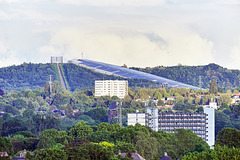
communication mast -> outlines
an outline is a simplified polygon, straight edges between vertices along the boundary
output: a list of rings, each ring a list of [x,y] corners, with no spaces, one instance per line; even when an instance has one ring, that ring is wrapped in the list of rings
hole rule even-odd
[[[116,101],[117,110],[118,114],[117,119],[118,124],[119,124],[121,128],[122,126],[122,101],[118,101],[117,103]]]
[[[146,123],[148,127],[155,131],[158,131],[158,109],[156,108],[156,104],[153,100],[149,100],[151,101],[147,101],[145,104],[146,110],[146,122],[148,123]]]

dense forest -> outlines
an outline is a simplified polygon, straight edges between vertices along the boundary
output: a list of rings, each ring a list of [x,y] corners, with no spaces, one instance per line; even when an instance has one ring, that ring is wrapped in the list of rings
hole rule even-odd
[[[209,88],[210,80],[214,79],[219,87],[226,89],[234,88],[235,87],[239,87],[240,83],[239,79],[240,77],[240,71],[238,70],[231,70],[212,63],[204,66],[185,66],[181,65],[169,67],[160,66],[151,68],[150,67],[144,68],[138,68],[134,67],[130,68],[133,69],[149,73],[163,77],[170,79],[188,84],[199,87],[201,85],[202,88]]]

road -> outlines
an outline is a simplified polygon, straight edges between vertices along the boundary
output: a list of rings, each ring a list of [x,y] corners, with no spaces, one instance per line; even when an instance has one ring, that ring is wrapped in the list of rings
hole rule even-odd
[[[57,66],[59,75],[61,82],[62,87],[65,91],[66,89],[66,87],[61,73],[58,63],[57,62]]]

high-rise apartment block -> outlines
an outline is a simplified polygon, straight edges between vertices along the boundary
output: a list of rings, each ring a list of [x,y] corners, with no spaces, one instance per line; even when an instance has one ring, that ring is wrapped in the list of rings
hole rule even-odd
[[[120,98],[124,98],[128,93],[128,81],[124,80],[98,80],[96,81],[95,82],[95,96],[116,96]]]
[[[145,118],[145,116],[146,118],[145,113],[139,113],[138,111],[135,113],[127,113],[127,125],[136,125],[134,124],[138,123],[142,125],[145,125],[145,120],[146,122]]]
[[[189,129],[191,130],[208,143],[208,144],[212,149],[215,142],[215,112],[214,108],[204,108],[204,112],[202,113],[187,113],[165,112],[159,112],[158,114],[158,109],[153,107],[146,107],[145,120],[145,125],[149,127],[155,131],[162,130],[163,130],[170,133],[174,133],[176,128],[177,129]],[[132,122],[127,124],[130,125],[134,125],[138,122],[134,120],[133,115],[129,116],[128,114],[127,117],[127,122],[131,121]],[[135,118],[139,121],[140,118]],[[144,118],[141,117],[142,121]]]
[[[163,113],[159,113],[159,130],[163,130],[170,133],[174,133],[175,129],[181,129],[179,128],[185,129],[189,129],[191,130],[206,141],[207,139],[207,118],[207,114],[205,113],[165,113],[161,112]]]

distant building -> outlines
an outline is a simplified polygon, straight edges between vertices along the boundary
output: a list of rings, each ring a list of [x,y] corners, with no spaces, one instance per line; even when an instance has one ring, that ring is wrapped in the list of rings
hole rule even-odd
[[[145,119],[145,125],[149,127],[154,131],[163,130],[170,133],[174,133],[176,128],[177,129],[190,129],[205,141],[206,141],[212,149],[215,142],[215,110],[214,108],[206,107],[204,109],[204,113],[183,113],[163,112],[159,112],[158,114],[158,110],[157,108],[153,106],[151,107],[147,106],[146,108]],[[128,125],[132,125],[138,121],[143,120],[144,113],[133,113],[135,114],[128,113],[127,116],[127,123]],[[138,115],[141,115],[141,118],[137,118]]]
[[[217,109],[220,107],[216,105],[218,104],[212,99],[214,98],[211,98],[211,102],[210,100],[209,105],[205,105],[202,107],[206,108],[210,108]]]
[[[163,130],[167,132],[174,133],[174,130],[182,128],[183,129],[189,129],[191,130],[208,143],[208,144],[212,149],[215,142],[215,109],[213,108],[204,108],[204,113],[178,113],[160,112],[158,117],[159,125],[158,123],[159,130]]]
[[[124,80],[98,80],[96,81],[95,82],[95,96],[99,97],[100,96],[116,96],[120,98],[124,98],[128,93],[128,81]]]
[[[145,126],[145,116],[146,118],[145,113],[140,113],[139,114],[138,109],[136,113],[127,113],[127,125],[136,125],[134,124],[138,123]]]
[[[158,108],[153,105],[154,106],[146,106],[146,126],[150,127],[152,130],[157,131],[159,130],[158,125]]]
[[[115,155],[115,157],[119,157],[117,156],[119,155],[123,157],[128,157],[132,160],[146,160],[140,155],[139,155],[137,151],[134,153],[129,153],[131,152],[125,153],[121,153],[121,151],[119,151],[118,155]]]
[[[117,110],[116,102],[112,102],[109,108],[108,113],[108,123],[110,123],[112,119],[119,117],[118,116],[118,108]]]
[[[207,122],[206,126],[207,132],[207,141],[206,141],[212,149],[213,147],[213,146],[215,143],[215,109],[213,108],[204,108],[204,113],[208,114],[207,115],[207,119],[206,122]]]
[[[51,57],[51,63],[63,63],[63,57],[61,56],[57,56],[59,57]]]

